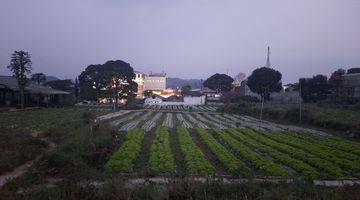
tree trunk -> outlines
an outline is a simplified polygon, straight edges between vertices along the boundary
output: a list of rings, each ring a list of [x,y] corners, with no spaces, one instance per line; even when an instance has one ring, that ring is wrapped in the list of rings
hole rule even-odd
[[[22,88],[20,88],[20,95],[21,105],[21,109],[24,109],[25,108],[25,104],[24,89]]]

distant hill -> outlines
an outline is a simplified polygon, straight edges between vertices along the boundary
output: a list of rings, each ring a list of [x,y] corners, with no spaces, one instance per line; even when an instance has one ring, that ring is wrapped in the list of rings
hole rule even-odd
[[[199,79],[189,79],[171,78],[166,78],[166,88],[173,88],[171,89],[181,88],[182,86],[189,85],[193,88],[191,89],[200,89],[201,87],[201,80]]]
[[[60,80],[60,79],[54,76],[46,76],[46,82],[48,82],[56,80]]]

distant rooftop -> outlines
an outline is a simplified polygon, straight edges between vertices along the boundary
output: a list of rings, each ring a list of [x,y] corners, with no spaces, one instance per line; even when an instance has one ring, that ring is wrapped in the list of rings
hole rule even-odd
[[[69,92],[53,89],[53,88],[41,85],[39,85],[31,81],[29,81],[29,82],[25,89],[25,92],[35,93],[48,94],[70,94]],[[7,88],[14,91],[19,91],[19,89],[17,81],[15,77],[11,76],[1,76],[0,74],[0,86],[3,86],[3,88]]]
[[[166,77],[166,74],[164,73],[151,73],[147,76],[154,77]]]

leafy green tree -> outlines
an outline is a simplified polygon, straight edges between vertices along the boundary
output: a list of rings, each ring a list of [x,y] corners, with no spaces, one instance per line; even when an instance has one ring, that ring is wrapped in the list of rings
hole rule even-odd
[[[74,84],[71,79],[67,79],[63,80],[58,80],[50,81],[44,84],[47,86],[49,86],[54,89],[70,92],[73,92],[74,90]]]
[[[31,80],[35,82],[39,85],[45,82],[46,80],[46,78],[45,74],[41,73],[36,73],[31,75]]]
[[[264,100],[269,100],[270,98],[270,93],[274,92],[278,92],[281,91],[282,87],[282,81],[281,83],[282,74],[278,71],[271,68],[266,67],[262,67],[254,70],[250,76],[248,77],[247,84],[252,92],[259,94]]]
[[[113,92],[113,96],[115,100],[115,109],[117,108],[117,104],[119,99],[130,99],[131,97],[135,97],[135,93],[137,90],[137,84],[133,81],[135,77],[135,75],[133,69],[129,64],[125,62],[120,60],[115,60],[117,61],[107,61],[103,66],[102,64],[102,69],[104,77],[108,84],[108,88],[110,88]]]
[[[347,74],[360,73],[360,68],[351,68],[347,70]]]
[[[232,88],[232,84],[234,80],[233,78],[225,74],[220,74],[216,73],[207,79],[203,84],[203,86],[207,87],[213,90],[216,90],[222,92],[227,92],[231,90]]]
[[[79,76],[79,82],[80,94],[81,98],[87,99],[98,100],[99,97],[113,97],[117,103],[119,99],[127,99],[131,96],[135,96],[135,92],[137,91],[137,84],[133,80],[135,76],[133,69],[129,64],[125,62],[120,60],[114,61],[108,61],[104,64],[92,65],[88,66]]]
[[[330,84],[329,84],[326,76],[324,75],[317,75],[312,78],[305,79],[305,78],[300,79],[299,82],[301,92],[301,96],[304,102],[308,103],[309,102],[318,102],[326,99],[328,94],[330,94]]]
[[[96,65],[90,65],[82,72],[81,73],[78,78],[79,82],[79,86],[80,92],[79,96],[83,99],[92,100],[98,100],[100,96],[101,93],[101,89],[106,88],[107,84],[106,80],[104,76],[104,73],[102,69],[102,65],[98,64]]]
[[[20,96],[21,106],[22,110],[25,106],[25,99],[24,94],[25,88],[28,82],[27,74],[31,74],[30,73],[32,69],[31,64],[32,66],[31,58],[30,54],[27,52],[20,50],[22,51],[16,51],[12,54],[10,64],[7,68],[12,71],[17,80]]]
[[[182,87],[181,88],[181,94],[184,95],[190,92],[192,89],[190,85],[186,85]]]

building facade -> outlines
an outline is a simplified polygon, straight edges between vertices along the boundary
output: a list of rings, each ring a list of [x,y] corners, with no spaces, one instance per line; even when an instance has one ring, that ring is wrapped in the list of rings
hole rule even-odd
[[[343,77],[343,86],[351,89],[352,97],[356,98],[360,98],[360,73],[354,73],[352,74],[344,74]]]
[[[164,73],[156,73],[154,74],[150,74],[146,76],[145,77],[144,90],[154,90],[158,91],[165,90],[166,88],[166,74]]]
[[[153,91],[158,91],[160,92],[166,90],[166,74],[164,73],[156,73],[152,74],[152,73],[148,75],[144,73],[138,71],[134,71],[135,75],[135,79],[134,80],[137,84],[138,85],[137,90],[137,98],[144,98],[144,91],[148,90]]]

